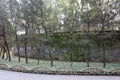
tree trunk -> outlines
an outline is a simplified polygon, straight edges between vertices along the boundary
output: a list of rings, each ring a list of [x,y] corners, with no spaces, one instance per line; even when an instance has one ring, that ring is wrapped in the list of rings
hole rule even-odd
[[[7,41],[5,39],[5,44],[7,51],[6,50],[7,54],[6,52],[7,55],[8,53],[9,61],[11,61],[11,57],[8,45]],[[7,58],[6,57],[6,59],[7,59]]]
[[[5,55],[5,51],[6,53],[4,46],[3,49],[2,59],[4,59]]]
[[[27,50],[27,34],[28,30],[26,26],[25,29],[25,37],[26,35],[24,44],[25,48],[25,59],[26,63],[28,63]]]
[[[18,60],[20,63],[21,59],[20,61],[20,56],[19,45],[17,45],[18,56]]]
[[[5,34],[6,34],[5,29],[4,23],[2,19],[3,27],[2,26],[3,30],[2,29],[3,33],[4,43],[5,48],[6,47],[7,50],[6,53],[7,51],[6,55],[8,52],[9,61],[11,61],[11,57],[8,44],[7,41]]]
[[[52,53],[51,54],[50,50],[49,48],[49,53],[51,64],[51,66],[53,66],[53,62]]]
[[[106,49],[105,46],[106,48],[105,44],[105,40],[103,40],[103,67],[106,67]],[[102,22],[102,26],[103,36],[104,36],[104,30],[105,32],[104,22],[104,18]],[[103,37],[103,39],[104,38],[106,37]]]
[[[40,54],[41,50],[40,52],[41,43],[39,43],[39,48],[37,52],[38,52],[38,63],[39,65],[40,58]]]
[[[25,45],[24,43],[25,49],[25,60],[27,64],[28,62],[27,51],[27,43],[25,39]]]
[[[89,50],[90,52],[89,45],[88,43],[87,50],[87,67],[89,67],[90,57],[90,53]]]
[[[70,68],[73,64],[73,44],[71,44],[71,48],[72,52],[70,54],[70,59],[71,63]]]
[[[20,63],[20,55],[19,46],[17,33],[15,32],[16,39],[16,43],[18,54],[18,60]]]
[[[28,42],[27,38],[29,25],[29,18],[28,21],[26,19],[27,25],[26,27],[25,25],[25,40],[24,44],[25,48],[25,59],[26,63],[28,63],[28,59],[27,52],[27,40]]]
[[[89,67],[90,57],[90,48],[89,50],[90,46],[90,41],[89,41],[87,45],[87,67]],[[88,21],[88,31],[87,32],[88,40],[90,40],[89,35],[90,29],[89,30],[90,26],[90,23]]]
[[[106,65],[106,51],[105,44],[103,44],[103,66],[105,69]]]

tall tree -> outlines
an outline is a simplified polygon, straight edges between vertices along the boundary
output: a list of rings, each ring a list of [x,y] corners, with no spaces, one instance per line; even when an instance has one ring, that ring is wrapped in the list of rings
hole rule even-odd
[[[18,30],[17,29],[20,25],[18,24],[21,24],[17,22],[19,19],[18,20],[19,16],[17,15],[20,15],[20,10],[19,12],[20,8],[19,10],[20,6],[19,3],[15,0],[9,0],[9,5],[10,15],[11,17],[10,18],[12,25],[12,26],[14,30],[15,38],[17,50],[18,56],[18,60],[20,63],[20,55],[19,46],[20,48],[19,41],[17,32]]]
[[[0,19],[1,23],[0,22],[1,27],[3,40],[3,46],[4,44],[3,48],[4,46],[4,50],[8,56],[7,57],[6,59],[10,59],[8,60],[11,61],[11,57],[10,53],[9,46],[7,38],[8,36],[7,35],[11,27],[11,25],[8,19],[9,16],[6,15],[8,15],[7,8],[7,2],[5,0],[1,0],[0,3],[0,13],[1,11],[0,15]],[[4,53],[3,52],[3,54],[4,54]]]
[[[103,67],[107,66],[106,65],[106,38],[105,40],[106,36],[104,36],[108,34],[105,34],[105,31],[109,29],[109,24],[110,26],[111,21],[113,21],[118,13],[117,9],[116,11],[117,8],[114,3],[114,1],[110,0],[99,0],[97,7],[96,5],[96,10],[97,12],[95,17],[97,22],[97,25],[98,23],[100,28],[101,26],[101,29],[100,34],[104,35],[102,37],[103,42],[102,40],[103,44],[102,42],[103,52]]]

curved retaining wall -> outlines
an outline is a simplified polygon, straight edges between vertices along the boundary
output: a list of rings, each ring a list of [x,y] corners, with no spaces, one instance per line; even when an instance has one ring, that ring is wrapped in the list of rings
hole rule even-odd
[[[116,69],[108,71],[105,71],[98,68],[86,68],[82,70],[78,71],[71,67],[67,68],[65,68],[63,67],[58,69],[54,71],[48,68],[40,66],[41,67],[37,67],[29,70],[22,66],[15,66],[11,67],[5,64],[0,64],[0,69],[3,70],[14,71],[19,72],[30,73],[43,74],[47,74],[62,75],[115,75],[120,76],[120,69]]]

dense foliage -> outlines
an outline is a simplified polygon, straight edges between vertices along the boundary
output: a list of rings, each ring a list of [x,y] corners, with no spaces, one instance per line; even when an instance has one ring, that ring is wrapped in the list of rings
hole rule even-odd
[[[89,66],[89,62],[91,61],[93,51],[96,55],[98,53],[97,52],[93,50],[99,47],[100,51],[102,54],[101,60],[99,61],[103,61],[105,68],[107,50],[111,48],[118,49],[120,48],[120,45],[115,45],[114,41],[117,44],[119,44],[120,38],[119,36],[120,32],[120,0],[0,0],[0,46],[2,58],[3,60],[6,52],[7,59],[5,60],[9,59],[9,61],[11,61],[11,57],[10,52],[11,52],[13,48],[17,49],[18,59],[20,63],[20,61],[21,53],[19,49],[24,48],[23,52],[25,57],[26,63],[28,63],[28,53],[31,51],[28,51],[28,47],[31,47],[32,51],[31,53],[35,55],[37,55],[38,63],[39,64],[41,50],[43,50],[42,47],[43,42],[45,46],[45,47],[48,51],[49,55],[49,59],[51,62],[51,67],[53,64],[53,60],[54,56],[53,56],[56,49],[57,48],[60,50],[59,55],[64,55],[66,60],[67,59],[71,61],[76,60],[86,61],[87,62],[87,66]],[[69,53],[68,54],[63,54],[65,53]]]

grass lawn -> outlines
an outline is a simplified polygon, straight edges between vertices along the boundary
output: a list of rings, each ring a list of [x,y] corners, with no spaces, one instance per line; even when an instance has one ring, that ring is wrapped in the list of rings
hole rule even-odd
[[[28,59],[29,63],[27,64],[25,63],[25,59],[23,58],[21,58],[21,62],[19,64],[18,59],[17,57],[12,57],[12,61],[11,62],[4,60],[3,61],[0,57],[0,64],[6,64],[10,67],[17,66],[22,66],[28,69],[32,69],[38,67],[44,67],[49,69],[55,71],[61,68],[67,68],[65,69],[70,68],[71,62],[59,61],[54,61],[54,66],[51,67],[50,65],[50,61],[40,60],[40,64],[38,66],[37,61],[38,60],[32,59]],[[109,71],[115,69],[120,69],[120,63],[107,63],[107,64],[106,68],[103,68],[103,63],[100,63],[90,62],[90,67],[94,68],[98,68],[101,69],[105,71]],[[80,71],[86,68],[87,68],[89,67],[85,67],[88,65],[84,62],[73,62],[73,65],[71,67],[78,71]]]

